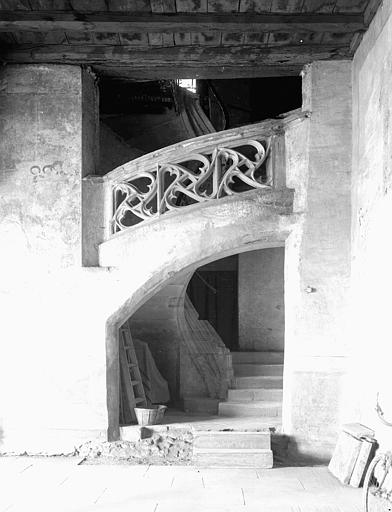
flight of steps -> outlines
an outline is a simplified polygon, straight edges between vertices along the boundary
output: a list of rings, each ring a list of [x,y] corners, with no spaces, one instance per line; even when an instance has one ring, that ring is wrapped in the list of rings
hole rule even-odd
[[[199,431],[194,433],[193,448],[193,463],[198,466],[211,467],[237,467],[272,468],[273,464],[273,456],[271,448],[271,442],[270,433],[268,430],[259,432],[237,431]]]
[[[233,417],[259,417],[264,424],[270,422],[272,427],[280,424],[282,405],[283,381],[283,352],[232,352],[232,357],[234,373],[234,381],[233,388],[228,390],[228,400],[219,404],[219,415]]]
[[[219,416],[237,418],[234,423],[238,429],[238,418],[244,418],[241,429],[230,431],[200,431],[195,433],[193,444],[193,461],[196,465],[211,467],[242,467],[273,468],[273,456],[271,448],[271,428],[277,428],[281,423],[281,414],[283,383],[283,352],[232,352],[234,375],[233,388],[228,391],[228,401],[219,403]]]

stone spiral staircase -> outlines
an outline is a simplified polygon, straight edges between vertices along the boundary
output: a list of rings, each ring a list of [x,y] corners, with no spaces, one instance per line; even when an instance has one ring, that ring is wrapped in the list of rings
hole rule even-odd
[[[227,401],[219,403],[219,415],[228,418],[244,418],[243,426],[240,430],[200,431],[195,433],[193,448],[193,460],[197,465],[206,466],[271,468],[273,464],[273,456],[271,448],[271,430],[279,426],[281,422],[283,383],[283,352],[235,352],[231,354],[233,359],[234,378],[233,387],[229,389]]]
[[[283,352],[232,352],[232,357],[234,373],[234,380],[233,387],[229,389],[227,401],[219,403],[219,415],[235,417],[257,417],[266,422],[270,422],[272,427],[280,423],[283,386]]]

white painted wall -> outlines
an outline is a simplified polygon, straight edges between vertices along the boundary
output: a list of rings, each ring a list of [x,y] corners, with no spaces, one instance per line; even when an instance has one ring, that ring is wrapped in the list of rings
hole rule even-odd
[[[392,2],[383,2],[356,52],[353,63],[353,140],[352,219],[352,267],[351,354],[351,375],[347,388],[347,417],[356,419],[376,430],[377,437],[384,448],[392,449],[391,429],[383,426],[375,414],[376,395],[379,390],[381,402],[387,417],[392,421],[391,366],[391,305],[390,293],[392,286],[392,237],[391,230],[392,206]]]
[[[287,147],[288,169],[288,185],[296,189],[295,209],[300,217],[299,223],[286,242],[285,269],[285,299],[286,309],[283,423],[285,432],[294,437],[299,451],[328,460],[335,445],[343,407],[342,384],[346,373],[348,346],[346,333],[347,299],[350,281],[350,234],[351,212],[350,206],[351,166],[351,61],[320,61],[309,65],[305,70],[303,81],[304,108],[312,113],[308,125],[291,131]]]

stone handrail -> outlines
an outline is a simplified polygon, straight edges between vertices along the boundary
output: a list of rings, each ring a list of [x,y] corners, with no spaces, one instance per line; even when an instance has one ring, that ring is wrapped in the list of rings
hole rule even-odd
[[[84,179],[84,190],[86,202],[94,204],[90,216],[94,216],[94,205],[99,218],[99,233],[95,232],[93,243],[102,242],[122,231],[131,227],[142,221],[153,219],[183,207],[254,189],[266,189],[281,188],[285,186],[285,144],[284,135],[286,128],[290,123],[307,117],[308,113],[298,109],[283,115],[280,119],[268,120],[250,125],[205,135],[177,143],[135,159],[115,169],[104,176],[89,176]],[[85,230],[91,230],[93,221],[90,217],[85,225]],[[98,215],[99,203],[104,213]]]

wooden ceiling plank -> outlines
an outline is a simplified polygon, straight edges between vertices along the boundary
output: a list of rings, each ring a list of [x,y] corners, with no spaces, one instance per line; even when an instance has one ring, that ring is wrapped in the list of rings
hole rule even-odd
[[[148,40],[150,45],[155,46],[163,46],[163,39],[162,34],[158,33],[149,33],[148,36]]]
[[[286,32],[279,32],[281,33],[275,32],[277,33],[270,33],[268,41],[268,46],[286,46],[290,44],[294,44],[298,43],[294,39],[295,34],[293,34]]]
[[[271,11],[272,1],[273,0],[240,0],[240,9],[239,7],[240,12],[255,12],[261,13],[259,12],[267,13]]]
[[[163,33],[162,36],[163,45],[166,46],[174,46],[174,34],[172,33],[167,33],[169,34]]]
[[[208,12],[216,12],[220,13],[229,12],[233,12],[235,13],[239,11],[239,6],[240,0],[208,0]]]
[[[54,44],[58,45],[67,44],[67,39],[64,32],[51,32],[47,33],[27,32],[18,32],[20,33],[15,33],[15,37],[17,44]]]
[[[370,0],[368,3],[366,8],[364,12],[364,22],[366,27],[368,27],[380,6],[383,0]],[[351,55],[354,55],[362,40],[364,32],[357,32],[353,34],[353,36],[350,45],[350,51]]]
[[[370,0],[364,12],[364,22],[366,26],[367,27],[371,22],[377,11],[382,3],[383,0]]]
[[[94,40],[96,44],[108,44],[119,45],[121,44],[119,34],[117,33],[106,33],[96,32],[98,33],[94,33]]]
[[[29,0],[30,5],[33,10],[54,10],[65,11],[71,9],[70,0]]]
[[[107,8],[105,0],[70,0],[70,5],[74,11],[82,12],[103,11],[107,10]]]
[[[0,0],[0,10],[21,10],[30,11],[30,5],[28,0]]]
[[[336,0],[336,4],[334,12],[339,13],[363,13],[369,1],[370,0]]]
[[[350,45],[350,54],[353,55],[354,55],[355,52],[363,38],[363,33],[354,33]]]
[[[176,0],[176,8],[177,12],[185,12],[190,13],[199,12],[199,13],[203,12],[207,12],[207,0]]]
[[[297,43],[302,44],[322,44],[324,34],[322,33],[315,33],[308,32],[304,33],[299,33],[295,34],[295,39]]]
[[[166,13],[175,13],[176,11],[176,1],[174,0],[161,0],[163,5],[163,12]]]
[[[228,33],[235,32],[309,32],[353,32],[365,29],[362,15],[321,14],[260,14],[250,13],[228,14],[213,13],[179,14],[172,16],[164,14],[141,13],[137,14],[117,13],[89,13],[83,14],[72,12],[60,12],[42,13],[35,11],[3,11],[0,16],[0,31],[9,32],[14,30],[19,31],[29,31],[46,32],[51,30],[105,32],[146,32],[167,33],[202,32],[219,31]]]
[[[108,10],[112,12],[130,12],[128,13],[137,12],[151,12],[151,7],[150,0],[106,0],[108,5]]]
[[[191,33],[191,44],[196,45],[218,46],[220,43],[221,38],[221,34],[218,32],[198,32],[196,33]]]
[[[174,36],[174,41],[175,45],[179,46],[190,45],[191,43],[191,33],[188,33],[185,32],[181,33],[175,33]]]
[[[296,12],[299,13],[301,12],[304,0],[272,0],[272,5],[271,10],[272,12],[283,13],[285,12],[294,13]]]
[[[164,11],[163,8],[163,4],[162,0],[150,0],[151,10],[151,12],[156,13],[160,13],[161,15]]]
[[[313,13],[332,13],[334,9],[336,4],[336,0],[305,0],[302,8],[302,12]]]
[[[326,44],[342,44],[350,46],[351,41],[353,36],[353,34],[346,34],[338,33],[340,34],[332,33],[325,33],[323,37],[323,43]]]
[[[120,38],[121,44],[127,46],[148,46],[149,42],[148,33],[142,32],[138,32],[134,33],[123,33],[119,34]]]
[[[66,37],[70,45],[79,45],[80,43],[84,43],[88,44],[94,42],[94,37],[93,39],[94,34],[90,32],[71,31],[67,31],[66,33]]]
[[[245,38],[244,43],[250,45],[266,45],[268,42],[269,33],[248,33],[246,35],[245,33]]]
[[[222,34],[222,45],[242,45],[244,42],[244,38],[245,34],[241,32],[233,32],[231,33],[226,33]]]
[[[15,34],[13,33],[2,32],[1,34],[0,32],[0,43],[2,43],[8,46],[10,46],[15,45],[17,41],[16,42]],[[0,46],[1,48],[1,44]]]

